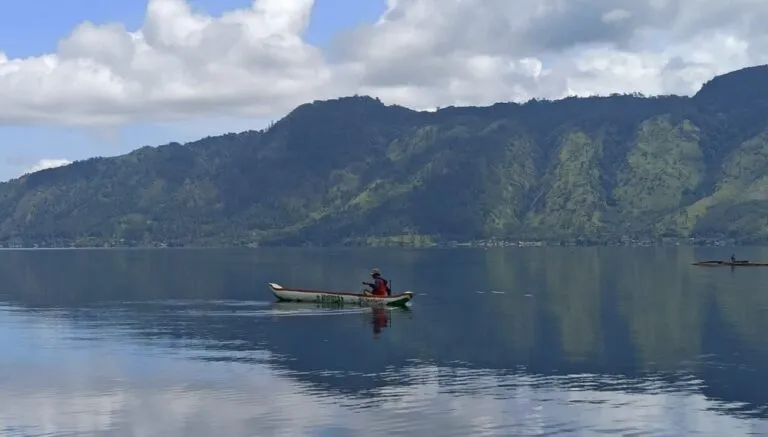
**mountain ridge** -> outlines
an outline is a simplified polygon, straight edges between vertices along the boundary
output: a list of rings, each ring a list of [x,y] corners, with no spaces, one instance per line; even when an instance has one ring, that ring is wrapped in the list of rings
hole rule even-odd
[[[768,160],[768,66],[756,66],[714,77],[692,96],[646,96],[632,94],[502,103],[481,107],[449,107],[434,111],[417,111],[397,105],[387,105],[371,96],[351,96],[302,104],[268,128],[207,137],[183,144],[173,142],[156,147],[146,146],[116,157],[97,157],[30,174],[0,184],[0,243],[7,245],[310,245],[370,245],[393,244],[426,245],[443,242],[487,239],[619,241],[624,238],[733,238],[744,242],[768,240]]]

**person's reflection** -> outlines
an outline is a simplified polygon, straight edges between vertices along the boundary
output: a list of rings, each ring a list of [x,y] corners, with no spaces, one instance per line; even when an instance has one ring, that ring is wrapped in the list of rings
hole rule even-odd
[[[372,308],[372,319],[373,333],[376,335],[380,333],[383,328],[388,327],[389,319],[387,310],[383,308]]]

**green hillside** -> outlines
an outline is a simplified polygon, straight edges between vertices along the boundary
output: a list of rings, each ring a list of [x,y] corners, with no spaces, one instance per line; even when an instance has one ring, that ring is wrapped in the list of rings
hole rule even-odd
[[[444,241],[466,241],[486,238],[609,241],[628,236],[638,238],[678,237],[731,238],[748,241],[768,239],[768,66],[751,67],[714,78],[693,97],[628,95],[498,104],[488,107],[449,107],[436,112],[419,112],[358,96],[302,105],[268,129],[206,138],[192,143],[142,148],[120,157],[90,159],[24,176],[0,185],[0,244],[97,245],[108,244],[243,245],[427,244]]]

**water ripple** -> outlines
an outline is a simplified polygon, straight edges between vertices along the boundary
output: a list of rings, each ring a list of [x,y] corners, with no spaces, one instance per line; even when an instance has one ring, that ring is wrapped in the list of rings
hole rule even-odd
[[[493,255],[469,278],[467,264],[435,264],[423,271],[445,272],[457,284],[441,289],[438,277],[414,288],[441,290],[421,300],[419,311],[408,312],[321,308],[313,305],[281,305],[266,301],[268,294],[242,293],[244,300],[221,299],[238,293],[210,293],[211,299],[144,299],[149,296],[184,296],[176,290],[166,291],[166,275],[186,276],[164,269],[154,292],[137,291],[144,283],[125,284],[134,274],[113,282],[125,292],[102,297],[102,288],[77,282],[55,295],[35,279],[24,293],[6,293],[0,306],[0,435],[49,436],[165,435],[190,437],[259,435],[280,436],[579,436],[723,436],[768,435],[768,402],[761,387],[766,368],[764,293],[752,291],[763,277],[745,281],[742,273],[707,272],[708,278],[681,275],[667,260],[646,271],[641,263],[604,262],[611,268],[600,268],[584,255],[566,262],[520,260],[510,263]],[[208,286],[231,285],[228,275],[195,290],[194,296],[207,296]],[[656,272],[669,275],[665,287],[658,286]],[[244,263],[243,277],[251,278],[252,264]],[[280,274],[285,278],[298,267],[293,264]],[[614,274],[618,268],[627,268],[622,277]],[[525,297],[536,289],[536,300]]]

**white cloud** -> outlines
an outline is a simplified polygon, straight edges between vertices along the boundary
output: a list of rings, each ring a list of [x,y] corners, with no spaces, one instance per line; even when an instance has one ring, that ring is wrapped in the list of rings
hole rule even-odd
[[[330,71],[319,50],[303,42],[299,36],[307,26],[313,0],[264,0],[255,2],[251,9],[230,11],[217,18],[194,14],[184,0],[149,0],[144,27],[130,32],[118,23],[99,26],[84,22],[58,44],[58,53],[23,59],[1,59],[0,68],[0,119],[8,123],[37,122],[86,124],[90,125],[120,123],[130,119],[172,119],[205,112],[230,112],[250,114],[268,114],[302,103],[311,95],[334,97]]]
[[[32,173],[43,170],[63,166],[68,165],[72,163],[72,161],[65,159],[40,159],[36,164],[29,168],[24,171],[24,173]]]
[[[278,117],[301,103],[355,93],[376,95],[386,102],[420,108],[529,99],[533,97],[558,98],[574,92],[582,95],[613,92],[692,93],[711,76],[768,60],[768,34],[761,25],[768,16],[768,3],[756,0],[673,0],[580,0],[576,1],[548,0],[388,0],[388,9],[377,22],[339,35],[328,53],[304,41],[314,0],[255,0],[251,7],[212,17],[193,12],[185,0],[149,0],[145,20],[140,29],[127,29],[119,23],[100,25],[84,22],[59,42],[56,52],[28,58],[10,58],[0,53],[0,123],[58,123],[88,125],[107,125],[139,120],[180,120],[205,115],[263,117]]]
[[[602,20],[608,23],[615,22],[619,22],[627,19],[632,16],[632,13],[626,10],[622,9],[614,9],[608,12],[607,12],[602,15]]]

